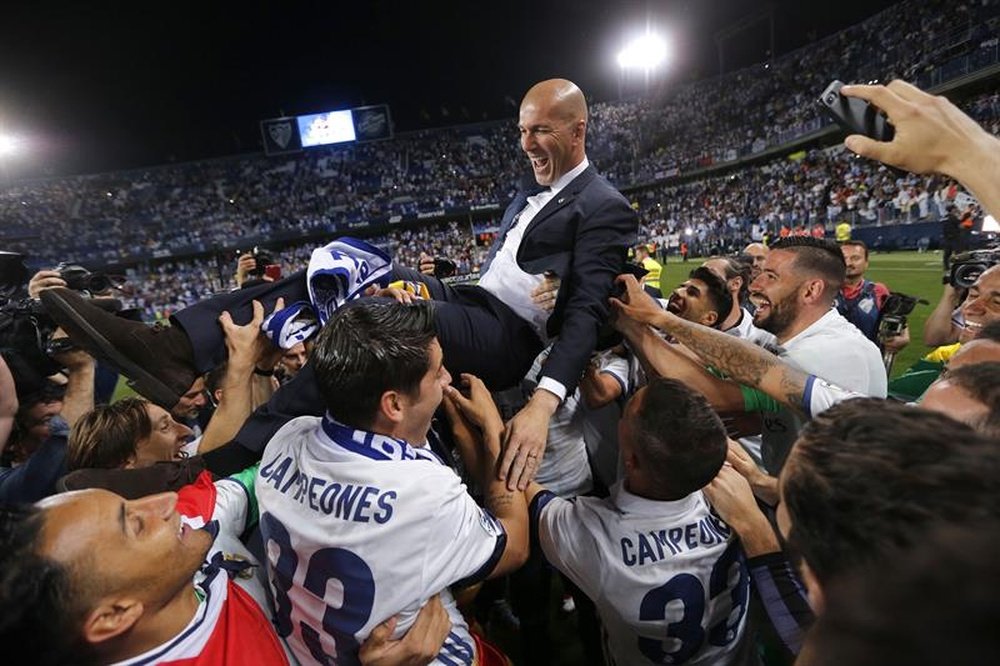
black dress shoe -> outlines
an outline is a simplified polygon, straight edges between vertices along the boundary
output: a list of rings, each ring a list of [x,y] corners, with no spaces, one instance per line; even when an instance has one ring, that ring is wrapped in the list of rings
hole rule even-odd
[[[96,306],[76,292],[65,288],[53,288],[41,291],[39,298],[54,321],[61,326],[75,343],[96,357],[104,360],[128,379],[128,384],[141,395],[168,410],[172,409],[197,379],[190,342],[182,330],[159,324],[152,326],[115,316]]]

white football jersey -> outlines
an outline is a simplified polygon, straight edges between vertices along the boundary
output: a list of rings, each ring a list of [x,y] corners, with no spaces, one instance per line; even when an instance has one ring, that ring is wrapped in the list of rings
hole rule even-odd
[[[268,563],[268,575],[275,600],[277,630],[302,663],[356,664],[359,645],[378,624],[399,613],[395,637],[401,636],[412,624],[419,609],[433,595],[439,593],[453,625],[435,664],[472,664],[475,658],[474,642],[447,586],[482,579],[491,572],[503,553],[507,538],[499,521],[476,504],[457,475],[428,450],[387,437],[345,427],[328,419],[301,416],[282,427],[266,446],[255,485],[261,513],[261,523]]]
[[[887,379],[881,353],[877,346],[835,310],[831,309],[825,315],[782,345],[777,356],[794,367],[844,389],[866,396],[885,397],[887,392]],[[784,407],[779,413],[764,415],[762,454],[764,466],[773,476],[779,473],[803,423],[797,414],[790,409]],[[807,411],[815,412],[810,404]]]
[[[543,491],[532,504],[532,521],[536,524],[539,541],[548,560],[577,584],[596,604],[604,627],[608,662],[622,665],[659,664],[740,664],[745,643],[743,639],[749,592],[749,576],[740,545],[730,528],[715,515],[700,490],[677,502],[650,501],[627,492],[620,483],[606,500],[583,497],[568,502]]]

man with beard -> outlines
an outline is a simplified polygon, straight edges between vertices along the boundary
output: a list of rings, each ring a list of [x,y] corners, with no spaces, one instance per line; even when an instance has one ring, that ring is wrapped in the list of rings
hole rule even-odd
[[[879,349],[831,306],[845,279],[845,262],[840,248],[831,240],[806,237],[779,240],[771,248],[761,273],[751,285],[751,297],[757,305],[753,324],[771,333],[777,338],[779,356],[800,369],[841,387],[867,395],[882,397],[886,395],[887,380]],[[764,418],[762,454],[765,468],[774,475],[779,471],[801,425],[801,420],[790,410],[784,407],[779,413]]]
[[[753,324],[775,336],[777,355],[797,369],[842,388],[865,395],[884,397],[886,393],[886,377],[879,349],[831,306],[845,278],[845,262],[839,247],[831,240],[808,237],[790,237],[774,243],[766,259],[761,273],[751,284],[751,299],[758,305]],[[777,403],[761,405],[757,395],[733,382],[715,377],[701,369],[693,368],[694,361],[677,353],[652,333],[641,319],[632,319],[629,310],[619,310],[625,315],[617,324],[642,359],[663,374],[683,380],[704,394],[716,410],[764,411],[762,454],[764,466],[773,475],[779,471],[802,423],[793,410]],[[637,300],[630,292],[629,301]]]

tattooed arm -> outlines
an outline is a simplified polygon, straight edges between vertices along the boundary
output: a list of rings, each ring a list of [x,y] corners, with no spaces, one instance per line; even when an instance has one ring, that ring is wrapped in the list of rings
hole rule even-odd
[[[714,409],[721,412],[743,411],[744,405],[743,395],[738,384],[715,376],[708,372],[703,365],[674,345],[667,342],[645,325],[626,321],[619,321],[618,325],[648,375],[665,377],[677,380],[704,395]]]
[[[626,285],[626,293],[623,299],[611,298],[612,304],[620,314],[642,323],[654,326],[668,333],[696,353],[707,364],[725,373],[735,381],[759,389],[791,408],[802,411],[803,399],[810,376],[782,361],[773,354],[751,343],[710,328],[683,319],[648,302],[649,298],[631,276],[620,276],[619,281]]]

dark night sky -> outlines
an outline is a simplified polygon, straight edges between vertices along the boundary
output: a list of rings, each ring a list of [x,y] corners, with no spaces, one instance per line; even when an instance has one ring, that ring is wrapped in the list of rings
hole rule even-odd
[[[209,2],[54,3],[37,0],[28,3],[6,2],[0,12],[0,130],[27,138],[30,149],[13,164],[14,174],[86,172],[202,158],[259,150],[259,119],[376,103],[390,103],[397,131],[483,119],[515,116],[505,97],[517,100],[533,82],[556,75],[573,79],[595,100],[614,99],[618,90],[618,70],[613,57],[628,35],[649,22],[670,36],[674,54],[667,81],[688,79],[718,72],[713,33],[766,4],[765,0],[593,0],[478,2],[438,1],[276,2],[248,0],[237,5]],[[856,22],[894,3],[888,0],[809,3],[798,0],[776,0],[776,50],[780,54]],[[739,36],[731,45],[727,65],[747,65],[764,59],[768,42],[765,22]]]

